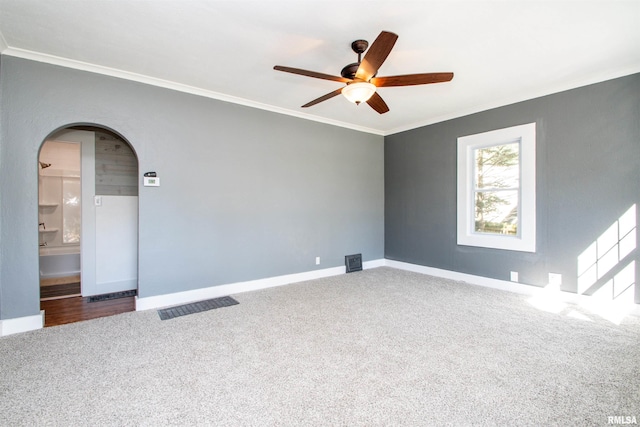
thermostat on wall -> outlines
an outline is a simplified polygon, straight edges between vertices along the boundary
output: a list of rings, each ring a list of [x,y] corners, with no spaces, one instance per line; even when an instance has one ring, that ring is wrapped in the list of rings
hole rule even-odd
[[[158,186],[160,185],[159,178],[154,176],[153,177],[149,176],[144,176],[144,183],[143,181],[144,186]]]

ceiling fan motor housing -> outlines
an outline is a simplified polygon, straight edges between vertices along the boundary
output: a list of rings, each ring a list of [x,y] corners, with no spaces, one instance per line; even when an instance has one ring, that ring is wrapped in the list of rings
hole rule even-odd
[[[360,64],[359,62],[355,62],[357,63],[352,63],[344,67],[341,72],[341,76],[348,79],[354,79],[357,71]]]
[[[359,66],[361,62],[361,54],[365,52],[369,45],[366,40],[359,39],[352,42],[351,47],[354,52],[358,55],[358,61],[350,64],[344,67],[341,72],[341,76],[348,79],[354,79]]]

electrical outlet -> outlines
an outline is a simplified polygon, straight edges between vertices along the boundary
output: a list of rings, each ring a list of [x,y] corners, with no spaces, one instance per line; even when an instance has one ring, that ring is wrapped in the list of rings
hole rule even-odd
[[[511,271],[510,274],[510,280],[513,282],[518,282],[519,278],[518,272],[514,271]]]
[[[315,261],[316,265],[320,265],[320,257],[316,257]]]
[[[560,286],[562,283],[562,275],[558,273],[549,273],[549,280],[548,278],[549,285],[558,286]]]

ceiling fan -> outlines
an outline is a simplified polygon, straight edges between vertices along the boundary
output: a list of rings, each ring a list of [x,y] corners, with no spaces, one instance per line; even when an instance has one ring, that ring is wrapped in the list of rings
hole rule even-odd
[[[346,86],[322,96],[302,106],[304,108],[312,106],[332,98],[342,93],[347,99],[357,104],[365,102],[380,114],[387,113],[390,109],[376,90],[379,87],[406,86],[445,82],[449,81],[454,77],[452,72],[414,74],[382,77],[376,77],[379,68],[383,64],[397,40],[398,36],[392,32],[382,31],[368,50],[369,45],[366,40],[356,40],[351,45],[352,50],[358,55],[358,62],[347,65],[341,70],[341,77],[297,68],[275,65],[275,70],[321,79],[346,83]],[[365,55],[361,61],[361,54],[367,51]]]

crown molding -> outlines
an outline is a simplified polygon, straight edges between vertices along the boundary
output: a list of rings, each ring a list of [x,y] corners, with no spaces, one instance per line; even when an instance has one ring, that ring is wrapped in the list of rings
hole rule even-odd
[[[84,71],[137,82],[154,86],[213,99],[299,118],[372,134],[383,136],[384,132],[380,130],[356,125],[336,120],[328,119],[262,103],[213,91],[131,72],[70,59],[12,47],[7,47],[1,51],[3,55]],[[0,48],[4,41],[0,36]]]
[[[548,87],[543,90],[534,90],[516,97],[504,98],[463,110],[458,110],[454,112],[386,131],[352,124],[296,111],[200,88],[131,72],[70,59],[17,48],[8,47],[0,31],[0,52],[4,55],[84,71],[141,83],[172,90],[254,108],[357,131],[382,136],[387,136],[497,108],[609,80],[622,77],[640,72],[640,64],[635,64],[625,69],[611,70],[598,74],[587,79],[575,80]]]
[[[458,110],[450,114],[442,115],[425,121],[417,122],[385,132],[382,136],[387,136],[454,119],[489,110],[558,93],[614,79],[638,73],[640,73],[640,63],[639,63],[624,69],[609,70],[590,77],[586,79],[574,80],[553,86],[545,87],[544,90],[534,90],[517,96],[495,100],[489,103],[481,104],[465,110]]]

